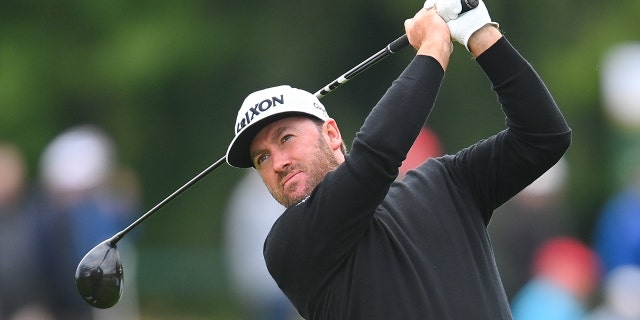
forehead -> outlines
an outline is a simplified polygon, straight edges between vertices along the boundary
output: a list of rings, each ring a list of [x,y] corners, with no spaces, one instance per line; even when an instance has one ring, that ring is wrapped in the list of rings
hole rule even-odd
[[[263,128],[256,134],[251,143],[250,149],[252,149],[257,145],[266,141],[271,138],[274,134],[281,131],[285,129],[300,130],[315,130],[315,124],[312,120],[307,117],[301,116],[294,116],[277,120],[269,124]]]

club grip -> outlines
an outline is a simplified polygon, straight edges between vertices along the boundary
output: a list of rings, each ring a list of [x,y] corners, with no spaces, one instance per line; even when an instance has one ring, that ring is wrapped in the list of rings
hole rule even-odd
[[[406,34],[401,36],[392,42],[388,44],[387,49],[388,53],[394,53],[399,51],[405,47],[407,47],[409,44],[408,38],[407,38]],[[464,13],[468,11],[477,7],[479,3],[479,0],[461,0],[462,8],[460,14]]]
[[[461,0],[462,9],[461,10],[460,14],[461,14],[470,10],[477,7],[479,3],[479,0]]]

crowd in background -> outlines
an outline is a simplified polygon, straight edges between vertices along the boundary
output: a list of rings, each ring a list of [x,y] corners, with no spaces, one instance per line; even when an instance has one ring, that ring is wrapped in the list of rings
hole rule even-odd
[[[489,229],[503,283],[511,302],[514,318],[521,320],[538,319],[563,320],[625,320],[640,319],[640,174],[618,193],[612,195],[603,206],[588,237],[580,237],[565,199],[566,184],[569,167],[564,158],[558,164],[500,208],[491,223]]]
[[[6,140],[0,143],[0,320],[69,320],[138,319],[138,311],[135,280],[135,249],[128,239],[119,244],[120,254],[126,256],[125,291],[126,299],[113,309],[101,310],[91,308],[78,294],[73,281],[77,264],[90,249],[126,226],[137,212],[139,201],[139,186],[135,173],[118,165],[115,145],[109,136],[99,127],[85,125],[70,128],[53,139],[42,152],[37,169],[37,178],[29,180],[27,163],[20,147]]]

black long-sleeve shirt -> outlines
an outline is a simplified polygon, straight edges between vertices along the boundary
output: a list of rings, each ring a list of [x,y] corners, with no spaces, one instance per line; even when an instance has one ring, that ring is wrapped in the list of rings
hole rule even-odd
[[[511,319],[508,303],[495,263],[486,227],[494,210],[546,171],[563,155],[570,143],[571,131],[544,84],[533,69],[504,37],[476,59],[491,81],[507,118],[506,129],[455,154],[429,160],[406,175],[402,181],[395,181],[398,169],[432,109],[444,72],[436,60],[426,56],[416,56],[371,112],[354,140],[351,151],[337,169],[329,173],[306,200],[286,210],[274,225],[265,243],[264,254],[270,273],[305,319],[439,319]]]

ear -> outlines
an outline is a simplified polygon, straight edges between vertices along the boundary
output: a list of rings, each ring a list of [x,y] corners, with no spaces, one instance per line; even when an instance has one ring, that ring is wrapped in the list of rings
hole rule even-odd
[[[331,149],[335,151],[340,151],[343,142],[340,131],[335,120],[331,118],[324,122],[323,127],[323,132],[325,135],[325,139],[327,139],[327,142]]]

